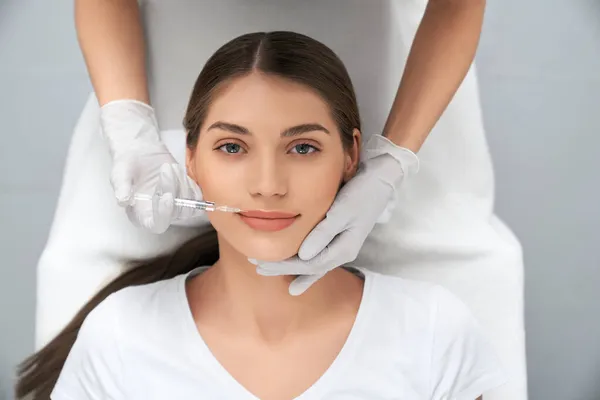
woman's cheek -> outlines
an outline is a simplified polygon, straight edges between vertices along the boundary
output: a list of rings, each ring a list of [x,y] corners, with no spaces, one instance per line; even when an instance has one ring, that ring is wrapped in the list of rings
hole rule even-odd
[[[331,163],[312,166],[305,166],[301,172],[296,173],[295,196],[298,196],[296,200],[302,203],[306,206],[310,205],[306,211],[312,214],[318,214],[323,217],[329,209],[335,198],[342,178],[343,171],[337,167],[338,163]]]
[[[240,176],[235,171],[235,163],[227,162],[222,155],[211,152],[206,152],[205,154],[201,154],[197,157],[196,168],[198,180],[198,184],[202,190],[203,198],[208,201],[212,201],[218,203],[229,202],[233,199],[239,198],[235,192],[241,187],[240,182],[236,181],[236,177]]]
[[[198,183],[202,191],[203,199],[207,201],[211,201],[221,205],[225,205],[237,207],[236,201],[241,197],[239,191],[243,186],[232,178],[231,164],[225,163],[213,154],[205,154],[203,160],[199,159],[196,164]],[[215,228],[219,230],[226,229],[232,216],[226,213],[214,212],[209,212],[207,215],[210,222]]]

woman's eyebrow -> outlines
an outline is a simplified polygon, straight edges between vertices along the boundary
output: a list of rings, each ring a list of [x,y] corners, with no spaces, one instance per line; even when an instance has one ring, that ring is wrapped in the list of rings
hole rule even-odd
[[[250,131],[246,128],[235,124],[219,121],[218,121],[214,123],[206,130],[209,131],[213,129],[218,129],[231,132],[232,133],[240,134],[245,135],[249,135]]]
[[[281,133],[281,137],[287,137],[300,135],[305,133],[317,131],[321,131],[328,134],[330,133],[326,128],[319,124],[315,123],[309,124],[303,124],[292,127],[287,129]]]
[[[302,135],[302,134],[317,131],[321,131],[328,134],[330,133],[325,127],[317,123],[310,123],[308,124],[303,124],[295,126],[288,128],[281,133],[281,137],[288,137]],[[251,135],[250,130],[242,126],[235,124],[221,121],[217,121],[210,126],[207,131],[214,129],[218,129],[226,131],[237,134],[246,135]]]

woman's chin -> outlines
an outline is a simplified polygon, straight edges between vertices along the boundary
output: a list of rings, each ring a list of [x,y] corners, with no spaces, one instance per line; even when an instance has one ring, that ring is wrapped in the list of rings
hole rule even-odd
[[[266,242],[261,240],[257,241],[251,240],[244,244],[244,248],[242,252],[247,255],[248,258],[266,262],[278,262],[286,260],[298,254],[299,244],[295,245],[290,245],[289,241],[285,243],[278,243],[275,241]]]
[[[259,252],[255,251],[248,255],[248,258],[256,260],[263,262],[279,262],[284,261],[296,255],[298,253],[275,254],[271,251],[267,252]]]

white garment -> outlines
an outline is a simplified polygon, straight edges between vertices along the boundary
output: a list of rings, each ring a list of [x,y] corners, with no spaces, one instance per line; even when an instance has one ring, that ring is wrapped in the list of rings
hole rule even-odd
[[[440,286],[401,279],[362,270],[365,277],[364,293],[353,327],[343,348],[324,375],[301,395],[296,400],[338,399],[391,400],[474,400],[484,392],[505,382],[505,378],[497,358],[465,305]],[[53,400],[119,399],[140,400],[189,399],[258,400],[255,396],[238,383],[214,357],[198,332],[190,310],[185,288],[187,274],[152,284],[127,288],[111,295],[92,312],[85,321],[51,396]]]

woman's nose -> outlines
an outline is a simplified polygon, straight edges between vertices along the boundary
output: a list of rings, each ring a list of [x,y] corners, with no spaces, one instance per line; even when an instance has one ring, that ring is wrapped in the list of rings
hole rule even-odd
[[[287,192],[287,183],[285,163],[277,157],[273,155],[256,154],[253,161],[248,167],[250,169],[246,172],[250,175],[250,184],[249,191],[253,195],[268,197],[275,196],[284,196]]]

